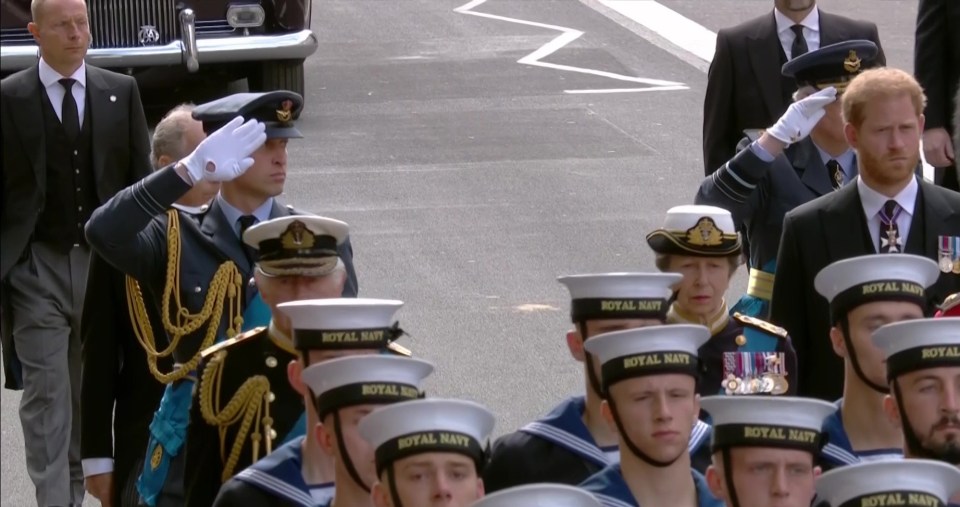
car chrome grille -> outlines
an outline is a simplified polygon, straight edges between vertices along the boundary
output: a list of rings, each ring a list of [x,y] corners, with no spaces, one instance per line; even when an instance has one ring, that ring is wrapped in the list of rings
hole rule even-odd
[[[88,0],[88,5],[92,38],[91,48],[108,48],[164,45],[178,39],[176,0]]]

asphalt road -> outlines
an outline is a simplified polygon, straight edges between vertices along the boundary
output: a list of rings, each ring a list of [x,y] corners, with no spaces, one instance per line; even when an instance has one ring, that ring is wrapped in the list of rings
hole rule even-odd
[[[290,144],[289,176],[284,200],[301,208],[341,219],[350,223],[362,295],[405,300],[399,319],[410,335],[402,343],[438,366],[428,388],[430,396],[461,397],[481,402],[498,414],[497,433],[511,431],[550,408],[563,396],[582,392],[582,372],[567,353],[563,336],[568,327],[567,293],[554,279],[562,274],[653,269],[653,257],[644,240],[669,207],[690,202],[701,176],[701,112],[706,79],[704,65],[635,24],[597,11],[595,0],[489,0],[467,12],[456,12],[467,0],[328,0],[315,2],[313,24],[322,45],[307,63],[307,108],[298,126],[307,138]],[[914,0],[821,0],[823,9],[877,22],[890,66],[912,70]],[[26,474],[17,408],[19,393],[2,391],[1,505],[31,506],[34,489]],[[661,0],[662,4],[713,31],[770,10],[770,0]],[[643,79],[667,81],[684,88],[618,93],[570,93],[566,91],[654,87]],[[533,65],[517,62],[551,42],[557,50]],[[561,46],[554,38],[576,29],[584,34]],[[742,272],[736,279],[730,295],[736,298],[746,288]]]

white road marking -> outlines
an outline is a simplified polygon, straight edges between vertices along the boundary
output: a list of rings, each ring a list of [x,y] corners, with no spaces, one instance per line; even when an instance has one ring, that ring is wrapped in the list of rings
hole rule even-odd
[[[685,90],[687,86],[682,83],[663,80],[644,78],[587,68],[550,63],[542,60],[582,36],[584,32],[570,28],[475,11],[474,9],[488,0],[471,0],[470,2],[454,9],[457,13],[470,15],[553,30],[561,32],[561,34],[536,50],[520,59],[517,63],[564,71],[593,75],[617,80],[649,85],[642,88],[622,88],[615,91],[593,90],[565,90],[566,93],[614,93],[619,92]]]

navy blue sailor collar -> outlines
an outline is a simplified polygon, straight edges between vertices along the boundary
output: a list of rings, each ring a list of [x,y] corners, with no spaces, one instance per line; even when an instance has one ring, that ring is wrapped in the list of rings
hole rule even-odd
[[[619,464],[608,466],[581,483],[580,487],[593,494],[604,507],[640,507],[625,481]],[[692,468],[691,472],[697,494],[697,507],[723,507],[724,503],[715,497],[710,491],[704,476]]]
[[[235,476],[239,480],[257,487],[276,496],[306,507],[313,507],[315,502],[310,493],[309,488],[302,477],[302,451],[301,447],[304,437],[299,437],[286,443]]]

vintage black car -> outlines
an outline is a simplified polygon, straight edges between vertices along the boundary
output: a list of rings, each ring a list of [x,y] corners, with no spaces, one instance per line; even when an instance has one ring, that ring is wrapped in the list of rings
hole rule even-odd
[[[96,66],[134,75],[142,86],[169,86],[179,77],[216,73],[219,78],[247,78],[250,91],[288,89],[303,94],[304,84],[303,61],[317,49],[317,40],[310,28],[312,0],[266,0],[252,1],[208,0],[87,0],[92,39],[86,62]],[[0,0],[0,73],[4,76],[35,64],[38,58],[38,49],[27,29],[30,18],[30,0]]]

